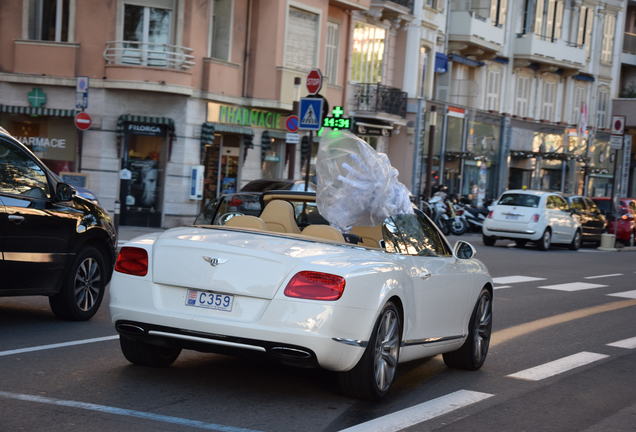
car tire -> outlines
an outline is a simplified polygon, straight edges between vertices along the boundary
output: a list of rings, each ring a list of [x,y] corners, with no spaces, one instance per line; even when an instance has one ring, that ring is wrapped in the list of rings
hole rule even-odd
[[[151,344],[134,339],[124,335],[120,335],[120,347],[125,358],[130,362],[136,365],[161,368],[170,366],[177,358],[181,352],[181,348],[162,346]]]
[[[53,312],[58,318],[75,321],[84,321],[90,319],[98,310],[103,298],[108,277],[103,254],[95,247],[89,246],[82,249],[76,254],[70,270],[64,278],[60,292],[49,297],[49,303]]]
[[[487,246],[494,246],[496,242],[496,237],[483,235],[482,238],[483,244]]]
[[[537,242],[537,246],[539,250],[546,251],[550,249],[551,243],[551,230],[547,227],[542,236]]]
[[[581,247],[582,243],[582,235],[580,230],[577,230],[574,236],[572,241],[569,246],[570,251],[571,250],[577,250]]]
[[[379,400],[388,392],[395,378],[399,356],[402,328],[402,320],[399,312],[394,303],[390,302],[385,305],[375,324],[368,344],[362,357],[355,367],[349,371],[340,373],[338,377],[341,391],[346,395],[362,399],[373,400]]]
[[[451,368],[470,370],[476,370],[480,368],[485,361],[488,352],[492,329],[492,294],[488,289],[483,288],[480,294],[471,316],[469,324],[468,337],[462,346],[457,350],[443,354],[443,359],[446,365]]]
[[[635,233],[632,231],[627,241],[624,242],[624,246],[629,247],[631,247],[635,245],[636,244]]]
[[[524,248],[527,243],[527,240],[523,240],[519,239],[521,240],[515,240],[515,244],[517,248]]]

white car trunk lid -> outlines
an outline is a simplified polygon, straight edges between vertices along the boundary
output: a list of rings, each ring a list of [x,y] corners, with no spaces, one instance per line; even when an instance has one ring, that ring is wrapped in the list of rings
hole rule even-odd
[[[539,213],[537,208],[531,207],[516,206],[500,205],[496,205],[493,212],[492,218],[497,221],[502,221],[508,223],[516,223],[525,224],[529,223],[534,215]]]
[[[332,255],[334,248],[343,249],[338,247],[318,243],[304,242],[303,249],[298,247],[298,240],[289,238],[219,229],[190,228],[166,231],[156,242],[153,249],[153,282],[160,284],[199,289],[271,300],[286,279],[302,261],[297,258]]]

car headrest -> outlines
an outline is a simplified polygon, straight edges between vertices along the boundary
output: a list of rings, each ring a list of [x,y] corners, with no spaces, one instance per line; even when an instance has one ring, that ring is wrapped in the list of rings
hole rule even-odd
[[[296,223],[293,205],[287,201],[279,200],[272,200],[266,205],[261,214],[260,217],[265,223],[268,230],[276,232],[287,233],[301,233]]]
[[[335,228],[328,225],[309,225],[303,229],[302,234],[310,237],[314,237],[328,240],[342,243],[346,242],[341,232]]]

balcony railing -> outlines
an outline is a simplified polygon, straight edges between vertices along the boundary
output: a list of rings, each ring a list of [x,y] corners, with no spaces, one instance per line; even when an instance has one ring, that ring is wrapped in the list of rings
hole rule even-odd
[[[354,100],[353,107],[355,111],[378,112],[392,114],[402,117],[406,117],[407,93],[399,89],[386,86],[379,84],[354,84]]]
[[[624,35],[623,52],[636,55],[636,34],[627,32],[626,31]]]
[[[407,8],[411,11],[413,11],[413,8],[414,0],[389,0],[392,2],[398,4]]]
[[[103,55],[107,64],[118,65],[131,65],[144,66],[177,70],[188,70],[193,67],[195,63],[191,48],[167,44],[147,43],[132,41],[111,41],[106,43],[106,47]]]

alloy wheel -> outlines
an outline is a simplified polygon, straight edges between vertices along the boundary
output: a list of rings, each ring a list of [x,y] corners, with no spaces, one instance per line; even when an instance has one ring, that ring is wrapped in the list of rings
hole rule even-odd
[[[476,363],[481,363],[487,354],[491,335],[492,323],[492,303],[490,295],[486,294],[481,296],[477,310],[477,315],[475,320],[474,343],[474,354]]]
[[[75,274],[74,287],[74,298],[79,309],[85,312],[91,310],[98,300],[100,291],[101,275],[101,270],[98,261],[92,257],[87,257],[78,266]]]
[[[394,310],[386,310],[378,327],[376,338],[374,362],[374,375],[377,388],[383,392],[387,390],[392,382],[396,371],[398,360],[400,337],[400,329],[399,318]]]

